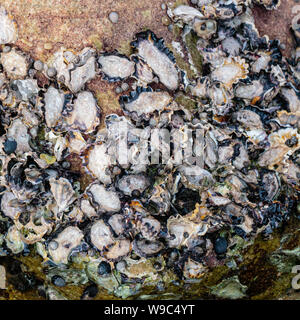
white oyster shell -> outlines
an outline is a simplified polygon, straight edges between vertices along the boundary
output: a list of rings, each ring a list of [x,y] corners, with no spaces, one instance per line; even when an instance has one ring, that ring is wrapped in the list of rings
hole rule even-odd
[[[48,127],[54,127],[58,122],[61,118],[61,114],[63,109],[64,101],[64,94],[59,92],[60,91],[51,86],[49,88],[45,94],[45,119]]]
[[[22,100],[27,101],[31,98],[37,95],[39,91],[39,88],[37,84],[37,80],[31,79],[27,79],[25,80],[16,80],[13,82],[17,87],[20,94],[21,94]]]
[[[9,229],[6,236],[6,244],[9,249],[15,254],[17,254],[23,251],[25,247],[25,245],[21,238],[21,232],[17,229],[18,228],[14,225],[9,228]]]
[[[95,202],[99,207],[100,212],[116,212],[120,211],[121,207],[121,203],[119,198],[116,192],[112,191],[106,190],[104,186],[100,184],[94,183],[96,184],[93,184],[89,187],[87,192],[92,195],[93,202]]]
[[[21,120],[20,118],[13,120],[11,127],[8,129],[7,136],[9,138],[10,138],[14,139],[17,143],[17,147],[16,151],[18,154],[27,152],[31,150],[29,143],[30,136],[29,136],[27,127],[26,126]]]
[[[110,184],[111,182],[111,176],[106,171],[107,168],[115,163],[115,161],[107,152],[107,145],[103,143],[102,144],[96,145],[89,151],[88,156],[88,160],[87,167],[90,172],[97,178],[99,179],[99,181],[105,184]]]
[[[175,21],[182,20],[183,22],[188,24],[190,22],[196,18],[204,18],[204,15],[197,9],[193,7],[185,5],[179,5],[173,10],[169,8],[167,12],[170,17]]]
[[[83,213],[89,218],[91,218],[98,215],[97,214],[95,208],[93,207],[88,199],[82,199],[80,203],[80,208]]]
[[[246,85],[242,84],[237,86],[237,87],[235,90],[235,94],[237,97],[249,100],[251,100],[262,95],[264,90],[263,85],[257,80],[256,80],[251,83],[252,84]]]
[[[125,221],[123,215],[119,214],[115,214],[111,216],[108,221],[109,224],[113,230],[118,236],[122,234],[125,230]]]
[[[95,65],[96,61],[95,62],[95,57],[90,57],[84,65],[80,67],[78,67],[73,71],[71,73],[71,79],[70,84],[69,86],[71,91],[75,92],[75,93],[82,89],[85,84],[86,83],[95,77],[96,73],[95,69]]]
[[[137,223],[137,227],[140,232],[145,239],[152,240],[156,238],[160,232],[161,226],[160,222],[154,218],[150,216],[148,217],[144,217],[139,221]]]
[[[135,66],[134,62],[131,61],[125,57],[123,57],[116,55],[102,55],[98,60],[98,61],[101,66],[100,68],[102,72],[111,78],[119,78],[123,79],[128,77],[132,75],[133,74],[135,70]]]
[[[4,70],[9,78],[14,79],[23,79],[27,74],[29,65],[25,56],[14,49],[13,48],[10,52],[4,53],[2,51],[0,62],[3,66]]]
[[[148,178],[143,175],[128,175],[121,178],[118,183],[118,188],[126,195],[127,195],[131,196],[133,191],[136,190],[140,191],[142,193],[150,184],[150,182]]]
[[[95,77],[96,73],[96,61],[94,55],[95,50],[90,48],[86,48],[81,51],[78,56],[79,60],[78,66],[71,62],[71,64],[65,57],[65,53],[68,52],[65,48],[62,48],[54,54],[53,60],[50,64],[51,67],[54,67],[57,72],[57,79],[65,84],[72,92],[76,93],[81,90],[86,83]]]
[[[61,263],[66,264],[68,263],[68,258],[71,252],[75,247],[79,246],[84,236],[82,231],[78,228],[76,227],[70,226],[66,228],[53,240],[56,241],[58,245],[56,249],[53,249],[49,248],[49,253],[54,263],[59,264]]]
[[[98,109],[95,98],[92,93],[87,91],[83,91],[78,94],[77,98],[74,103],[73,109],[67,117],[66,120],[71,129],[76,129],[86,132],[84,133],[89,133],[93,131],[100,122],[98,115]]]
[[[179,84],[179,75],[174,63],[170,59],[165,53],[161,51],[156,47],[152,41],[148,40],[141,40],[138,44],[138,55],[151,67],[154,72],[159,78],[161,83],[163,83],[168,89],[172,90],[176,90]]]
[[[156,92],[141,92],[137,98],[130,102],[125,104],[125,109],[130,112],[136,112],[139,117],[143,114],[149,114],[155,111],[161,111],[165,108],[170,104],[172,99],[170,95],[166,92],[160,91]]]
[[[87,144],[81,133],[78,131],[71,131],[68,138],[68,147],[70,152],[80,154],[87,146]]]
[[[13,219],[17,218],[21,212],[21,210],[18,206],[17,198],[16,197],[12,192],[6,191],[5,191],[2,196],[1,201],[1,210],[4,214],[4,215]]]
[[[126,257],[129,253],[131,249],[131,244],[130,240],[124,239],[120,239],[122,240],[117,240],[109,249],[107,252],[104,252],[104,255],[107,260],[113,261],[117,261],[121,259],[122,258]]]
[[[97,220],[99,221],[95,222],[91,228],[90,235],[92,244],[98,249],[101,251],[106,248],[114,244],[115,242],[111,231],[109,227],[105,224],[103,220]]]
[[[222,82],[226,87],[231,88],[234,83],[241,79],[245,79],[247,77],[248,71],[248,65],[246,64],[244,59],[242,59],[235,57],[231,57],[233,58],[228,58],[224,59],[223,64],[215,69],[211,74],[212,81],[213,80]]]
[[[0,44],[4,44],[13,43],[17,41],[18,35],[16,23],[13,20],[8,14],[4,7],[0,6]]]
[[[75,192],[73,189],[71,184],[67,179],[63,178],[59,178],[58,180],[53,177],[49,179],[50,187],[51,191],[56,202],[58,207],[58,212],[62,212],[65,211],[76,198],[75,196]]]

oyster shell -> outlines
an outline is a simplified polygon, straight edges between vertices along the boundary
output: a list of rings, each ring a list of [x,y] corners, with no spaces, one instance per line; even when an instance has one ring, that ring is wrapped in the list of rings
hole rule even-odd
[[[233,84],[237,82],[241,79],[245,79],[247,78],[248,70],[248,64],[245,63],[245,60],[235,57],[231,57],[233,58],[228,58],[224,59],[223,63],[219,66],[211,73],[211,77],[213,81],[218,81],[224,84],[226,87],[231,88]]]
[[[79,246],[84,236],[83,232],[77,227],[70,226],[66,228],[52,241],[56,241],[56,244],[54,248],[48,247],[48,250],[52,261],[57,264],[67,264],[69,256],[72,250],[78,246]]]
[[[64,48],[62,48],[54,54],[53,61],[50,62],[49,66],[53,67],[56,70],[57,74],[56,76],[58,80],[64,83],[72,92],[76,93],[80,91],[84,86],[87,82],[94,78],[96,74],[96,60],[94,56],[95,50],[90,48],[86,48],[81,51],[78,55],[78,62],[76,65],[72,60],[68,61],[65,57],[65,52],[68,51]]]
[[[112,233],[108,225],[107,226],[103,220],[98,220],[92,225],[90,233],[91,242],[98,250],[102,251],[107,248],[115,244],[115,241]]]
[[[111,212],[111,213],[120,211],[121,207],[121,203],[119,198],[116,192],[112,191],[106,190],[104,186],[100,184],[96,183],[89,186],[87,193],[91,195],[92,198],[94,203],[96,203],[99,208],[100,213],[101,212]]]
[[[140,118],[143,114],[148,115],[156,111],[162,111],[171,103],[172,99],[168,93],[164,91],[156,91],[152,92],[147,91],[143,91],[135,94],[137,95],[133,98],[123,97],[121,99],[121,104],[125,111],[130,112],[130,113],[135,112]]]
[[[94,98],[92,92],[84,91],[79,93],[75,101],[71,112],[67,115],[66,120],[69,127],[74,130],[80,130],[86,133],[89,133],[95,130],[95,128],[100,124],[99,115],[99,110],[97,106],[96,101]]]
[[[158,241],[149,241],[144,239],[142,240],[135,240],[133,243],[133,249],[134,251],[138,256],[147,258],[155,256],[159,254],[164,247],[162,243]]]
[[[22,211],[22,207],[20,207],[18,201],[16,197],[12,192],[6,191],[5,191],[2,196],[1,201],[1,210],[4,214],[6,216],[12,219],[16,219],[20,214],[23,210]]]
[[[110,184],[111,182],[111,178],[110,174],[107,173],[106,169],[110,166],[115,163],[110,155],[107,154],[107,145],[103,144],[98,144],[100,145],[94,145],[89,151],[87,159],[87,167],[90,172],[103,183],[106,184]]]
[[[58,208],[58,212],[62,212],[68,209],[68,208],[72,202],[74,202],[76,198],[75,196],[75,192],[71,184],[67,179],[63,178],[55,179],[56,178],[51,178],[49,179],[50,187],[51,191],[56,202]]]
[[[16,42],[18,38],[18,34],[17,27],[15,21],[11,18],[7,12],[4,7],[1,6],[0,9],[0,44],[5,44],[12,43]]]
[[[13,48],[11,51],[6,53],[2,52],[1,55],[0,62],[2,65],[7,76],[11,79],[24,79],[27,74],[29,66],[26,56],[20,52]]]
[[[135,70],[135,66],[134,62],[130,61],[126,56],[122,56],[117,54],[105,54],[101,56],[100,56],[98,60],[98,62],[100,65],[100,69],[105,75],[109,79],[115,80],[124,79],[129,77],[133,74]]]
[[[127,195],[131,196],[133,191],[137,190],[141,193],[150,185],[150,181],[149,180],[146,176],[142,175],[128,175],[121,178],[118,183],[118,187],[120,191]]]
[[[173,90],[177,90],[179,83],[179,76],[174,61],[174,59],[170,51],[164,47],[163,39],[158,39],[150,30],[140,33],[136,35],[137,40],[131,43],[134,48],[136,48],[138,55],[151,67],[153,71],[159,78],[161,83],[163,83],[168,89]]]
[[[64,98],[64,94],[52,86],[51,85],[45,94],[45,120],[48,127],[55,127],[61,118],[65,100]]]

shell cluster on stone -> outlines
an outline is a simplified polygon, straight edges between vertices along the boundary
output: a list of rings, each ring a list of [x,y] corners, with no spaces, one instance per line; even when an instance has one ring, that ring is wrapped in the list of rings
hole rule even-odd
[[[0,118],[1,122],[0,149],[1,172],[0,181],[1,208],[0,223],[0,256],[9,256],[35,250],[54,271],[65,270],[74,262],[85,264],[82,283],[90,280],[121,298],[136,294],[143,283],[157,283],[173,274],[175,279],[199,279],[214,266],[224,264],[227,258],[226,252],[235,246],[238,238],[253,239],[260,233],[267,237],[296,210],[299,195],[300,165],[300,110],[299,89],[300,71],[299,47],[293,59],[288,60],[283,57],[279,47],[279,42],[260,35],[255,27],[251,9],[252,2],[263,4],[268,9],[276,9],[281,1],[199,0],[195,6],[182,5],[167,9],[168,17],[182,29],[180,41],[175,40],[170,48],[150,30],[138,33],[131,43],[132,53],[129,57],[115,52],[99,52],[92,48],[85,48],[80,53],[61,47],[47,63],[35,61],[13,44],[17,39],[17,29],[15,23],[4,9],[0,8]],[[101,120],[101,104],[92,93],[86,89],[86,84],[97,76],[107,81],[129,83],[129,94],[119,96],[123,115],[110,114]],[[184,146],[192,144],[191,152],[183,152],[180,164],[172,152],[176,145]],[[189,51],[188,41],[195,38],[196,53],[201,57],[201,70],[195,65],[195,54]],[[169,138],[156,143],[150,139],[155,129],[169,133]],[[160,160],[167,151],[171,151],[168,158],[154,164],[150,162],[149,149],[151,140],[151,152],[159,154]],[[126,143],[122,151],[131,157],[131,162],[120,162],[120,141],[125,138]],[[69,160],[74,154],[80,161],[81,173],[73,170]],[[191,73],[179,66],[175,58],[177,54],[188,63]],[[194,168],[190,161],[197,153],[201,166]],[[83,187],[82,174],[89,176],[91,183]],[[40,78],[46,79],[47,85],[41,85]],[[300,44],[298,34],[295,29],[296,42]],[[190,132],[200,133],[195,138]],[[127,283],[135,284],[129,290]]]

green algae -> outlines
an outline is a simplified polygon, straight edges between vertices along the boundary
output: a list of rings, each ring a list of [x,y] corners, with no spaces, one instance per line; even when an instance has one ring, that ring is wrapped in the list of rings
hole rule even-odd
[[[191,57],[192,61],[193,64],[199,74],[203,73],[202,72],[202,67],[203,59],[197,47],[198,36],[192,31],[191,31],[187,34],[186,34],[184,38],[186,46]]]
[[[197,109],[198,105],[196,101],[185,95],[181,93],[179,93],[175,98],[175,100],[178,104],[191,111],[192,110]]]

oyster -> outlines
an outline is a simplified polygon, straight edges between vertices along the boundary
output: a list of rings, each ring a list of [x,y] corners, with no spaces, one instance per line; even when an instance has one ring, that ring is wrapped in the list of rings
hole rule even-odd
[[[67,179],[63,178],[59,178],[58,180],[54,178],[50,178],[49,182],[50,184],[51,191],[56,202],[58,208],[58,212],[62,212],[66,210],[75,199],[75,193],[70,182]]]
[[[1,200],[1,210],[4,214],[6,216],[12,219],[16,219],[20,214],[23,210],[14,194],[11,192],[7,191],[3,193]]]
[[[5,9],[1,5],[0,10],[0,44],[4,44],[13,43],[17,41],[18,35],[17,27],[15,22],[9,15]]]
[[[150,30],[140,33],[136,35],[137,40],[131,43],[134,48],[136,48],[139,57],[147,63],[152,69],[154,73],[158,76],[160,80],[168,89],[173,90],[177,90],[179,83],[179,75],[175,65],[175,60],[171,52],[165,47],[162,39],[158,39]]]
[[[92,198],[94,203],[96,203],[99,208],[100,213],[101,212],[116,212],[120,211],[121,207],[121,203],[119,198],[116,192],[106,190],[104,186],[96,183],[97,184],[92,184],[88,189],[88,194],[90,194]]]
[[[197,282],[215,267],[226,263],[226,270],[234,265],[239,243],[252,243],[259,233],[263,238],[291,217],[299,204],[300,150],[299,47],[291,60],[283,58],[278,41],[260,36],[251,12],[252,3],[259,3],[270,9],[278,6],[280,1],[236,1],[192,0],[193,6],[168,4],[167,12],[177,36],[170,42],[176,51],[177,62],[162,40],[149,31],[138,33],[132,43],[133,52],[127,56],[115,52],[105,53],[87,47],[78,53],[70,49],[60,48],[47,62],[33,61],[16,47],[2,46],[0,78],[0,190],[1,204],[0,227],[0,256],[27,255],[33,246],[49,267],[47,281],[56,276],[66,277],[62,283],[77,285],[89,280],[118,297],[130,297],[145,285],[157,286],[158,290],[163,290],[164,283],[179,279],[186,284]],[[124,114],[106,114],[104,121],[100,121],[101,111],[97,103],[107,98],[96,90],[97,98],[84,86],[99,73],[105,82],[127,80],[119,86],[106,83],[103,88],[114,87]],[[0,43],[16,42],[17,36],[14,21],[0,6]],[[293,28],[298,46],[298,30],[294,20]],[[58,294],[46,289],[53,299]],[[87,289],[82,297],[87,298]]]
[[[49,62],[49,66],[55,69],[57,74],[56,76],[58,80],[64,83],[72,92],[76,93],[84,87],[85,83],[89,81],[95,77],[96,73],[96,60],[94,56],[94,49],[88,48],[83,49],[77,56],[77,58],[71,54],[71,60],[69,57],[69,60],[65,58],[66,52],[69,52],[64,48],[62,48],[54,54],[53,61]],[[76,59],[79,63],[74,64]]]
[[[211,78],[215,81],[219,81],[225,85],[226,87],[231,88],[233,84],[237,82],[241,79],[245,79],[247,77],[248,71],[248,66],[245,62],[245,60],[239,58],[233,57],[234,58],[230,58],[224,59],[223,63],[214,70],[211,74]]]
[[[74,103],[72,110],[66,117],[66,121],[69,127],[74,130],[78,129],[86,133],[89,133],[95,130],[95,129],[99,124],[100,120],[99,119],[99,110],[96,104],[96,101],[93,96],[91,92],[83,91],[78,94],[77,98]]]
[[[162,91],[140,91],[142,92],[137,92],[135,96],[131,97],[121,97],[121,103],[125,111],[132,113],[135,112],[139,117],[144,114],[148,115],[156,111],[162,111],[171,103],[172,99],[170,95],[166,92]]]
[[[92,148],[89,152],[87,162],[88,160],[87,166],[88,170],[103,183],[106,184],[110,184],[111,182],[111,178],[109,174],[108,174],[106,170],[109,166],[113,164],[114,162],[111,156],[107,154],[107,146],[104,144],[100,144],[92,147]]]
[[[133,249],[135,253],[141,257],[145,257],[147,258],[155,256],[159,254],[164,247],[162,243],[158,241],[151,241],[143,239],[144,240],[135,240],[133,243]]]
[[[12,79],[24,79],[27,74],[29,68],[29,64],[27,58],[24,54],[20,52],[15,49],[10,50],[12,51],[6,53],[2,52],[1,55],[0,62],[2,65],[7,76]]]
[[[64,105],[65,97],[64,99],[64,94],[59,92],[60,91],[51,86],[47,91],[45,94],[45,120],[48,127],[55,127],[61,118]]]
[[[113,245],[114,245],[115,241],[113,237],[113,235],[108,225],[107,226],[103,220],[98,220],[92,225],[90,233],[91,242],[98,250],[102,251],[107,248]]]
[[[9,128],[7,133],[7,137],[14,140],[17,144],[16,152],[19,154],[31,151],[31,148],[29,144],[30,137],[27,126],[24,124],[20,118],[18,118],[13,121],[10,128]]]
[[[57,264],[67,264],[69,256],[72,250],[78,246],[79,246],[84,236],[82,231],[77,227],[74,227],[70,226],[66,228],[55,238],[51,241],[55,241],[55,245],[49,247],[48,245],[48,250],[52,261]]]
[[[126,195],[127,195],[131,196],[133,191],[138,190],[141,194],[150,184],[150,182],[148,178],[143,175],[128,175],[121,178],[118,183],[118,188]]]
[[[99,65],[100,63],[100,69],[105,75],[109,79],[115,80],[124,79],[129,77],[133,74],[135,70],[135,66],[134,62],[130,61],[126,56],[122,56],[117,54],[103,54],[98,60]]]

